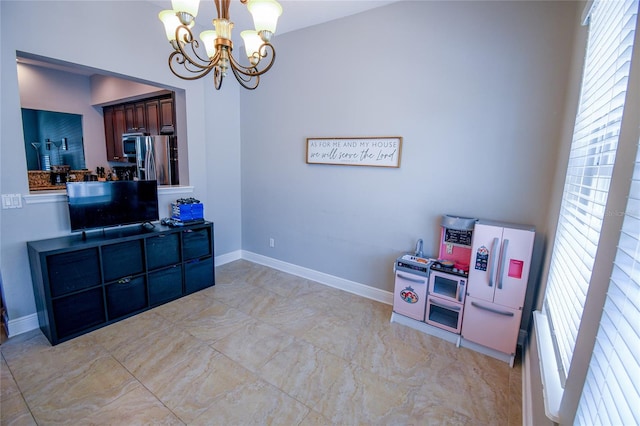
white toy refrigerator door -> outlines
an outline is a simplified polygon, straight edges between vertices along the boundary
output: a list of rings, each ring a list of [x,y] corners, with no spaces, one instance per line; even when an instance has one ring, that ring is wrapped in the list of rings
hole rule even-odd
[[[477,223],[474,228],[472,246],[471,261],[468,278],[467,294],[472,297],[490,302],[493,302],[496,285],[503,228],[491,225]]]
[[[425,314],[428,282],[426,277],[416,275],[400,271],[396,271],[395,276],[395,280],[394,301],[393,310],[397,313],[419,321],[425,321]]]
[[[506,354],[514,354],[516,349],[522,312],[521,310],[498,305],[467,296],[465,303],[464,316],[462,326],[461,334],[463,338]]]
[[[505,227],[503,231],[498,269],[496,288],[495,289],[494,303],[516,309],[522,309],[526,293],[533,247],[534,239],[534,232],[529,230],[517,229]]]

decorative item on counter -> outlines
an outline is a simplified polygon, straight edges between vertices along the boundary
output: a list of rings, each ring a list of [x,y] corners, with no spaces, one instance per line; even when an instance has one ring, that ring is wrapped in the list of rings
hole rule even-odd
[[[115,175],[114,180],[122,180],[129,181],[134,180],[136,173],[136,166],[114,166],[112,170]]]
[[[172,219],[182,221],[180,222],[201,221],[204,219],[204,211],[203,204],[198,200],[194,198],[183,198],[176,200],[176,202],[171,204],[172,212]]]
[[[105,170],[105,168],[103,167],[97,167],[96,170],[97,180],[100,181],[106,181]]]
[[[51,169],[50,155],[42,155],[41,157],[42,163],[42,167],[41,167],[43,171],[50,171]]]
[[[50,176],[52,185],[65,185],[68,180],[68,176],[70,168],[70,165],[55,165],[51,167],[51,172]]]
[[[40,148],[42,144],[37,142],[32,142],[31,145],[35,150],[36,152],[37,161],[38,165],[38,170],[41,170],[42,168],[41,163],[40,152]]]

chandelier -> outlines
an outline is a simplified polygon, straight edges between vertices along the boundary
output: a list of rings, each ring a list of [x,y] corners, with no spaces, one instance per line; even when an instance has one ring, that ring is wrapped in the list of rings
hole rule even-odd
[[[164,26],[167,37],[173,49],[168,59],[169,66],[174,75],[185,80],[193,80],[201,78],[213,71],[214,85],[218,91],[230,69],[241,86],[252,91],[258,86],[261,76],[271,68],[275,59],[275,50],[270,41],[275,32],[278,18],[282,13],[282,7],[274,0],[239,0],[246,5],[253,18],[255,30],[241,31],[249,64],[243,67],[232,55],[233,45],[230,37],[234,25],[229,16],[230,0],[215,0],[218,18],[212,20],[215,30],[206,30],[199,34],[200,41],[193,36],[191,30],[195,24],[195,18],[198,12],[200,0],[172,0],[172,10],[163,10],[158,15]],[[201,42],[204,48],[204,54],[200,47]]]

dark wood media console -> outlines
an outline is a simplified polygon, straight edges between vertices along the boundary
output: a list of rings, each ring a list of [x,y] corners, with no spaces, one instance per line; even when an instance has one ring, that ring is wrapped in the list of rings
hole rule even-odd
[[[54,345],[170,301],[211,286],[215,285],[214,256],[214,223],[206,222],[201,224],[172,228],[157,224],[152,230],[139,226],[109,229],[90,233],[84,239],[80,234],[29,242],[27,244],[39,324],[42,331],[49,341]]]

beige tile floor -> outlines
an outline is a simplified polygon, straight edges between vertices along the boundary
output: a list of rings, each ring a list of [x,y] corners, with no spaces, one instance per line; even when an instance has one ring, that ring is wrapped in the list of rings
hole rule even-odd
[[[135,425],[142,424],[244,425],[253,424],[312,425],[466,425],[521,425],[521,367],[518,361],[513,369],[508,364],[389,321],[392,307],[246,261],[238,261],[216,268],[216,286],[52,347],[38,329],[12,338],[1,345],[1,424],[84,424]]]

